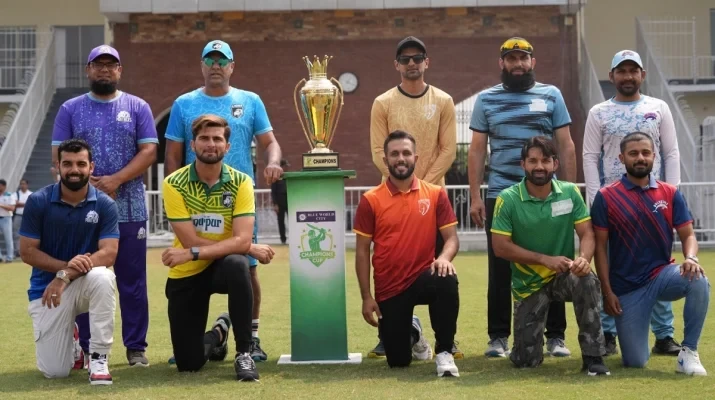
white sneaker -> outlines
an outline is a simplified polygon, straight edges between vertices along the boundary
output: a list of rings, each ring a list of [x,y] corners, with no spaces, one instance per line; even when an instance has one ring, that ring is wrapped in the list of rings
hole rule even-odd
[[[112,378],[108,368],[108,358],[106,354],[92,353],[89,364],[88,375],[89,373],[89,380],[91,385],[112,385]]]
[[[431,360],[433,356],[432,348],[424,337],[420,321],[417,316],[413,316],[412,328],[419,333],[419,340],[413,345],[412,350],[412,355],[415,360]]]
[[[508,349],[508,338],[497,338],[491,339],[488,343],[488,349],[484,353],[485,356],[490,357],[499,357],[503,358],[509,355],[511,353]]]
[[[698,352],[694,351],[689,348],[684,346],[680,352],[678,356],[676,368],[676,372],[683,373],[687,375],[706,376],[707,374],[706,370],[702,365],[700,361]]]
[[[457,366],[455,365],[453,355],[446,351],[441,353],[437,354],[436,358],[437,374],[438,377],[451,376],[455,377],[459,377],[459,372]]]
[[[565,347],[564,340],[559,338],[553,338],[547,340],[547,350],[546,354],[555,357],[567,357],[571,355],[570,350]]]

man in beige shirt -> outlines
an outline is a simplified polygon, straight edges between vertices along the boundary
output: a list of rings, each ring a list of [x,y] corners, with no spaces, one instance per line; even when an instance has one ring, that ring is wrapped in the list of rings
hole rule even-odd
[[[375,98],[371,112],[370,138],[374,164],[380,170],[384,181],[390,174],[383,160],[385,156],[383,148],[384,142],[390,132],[400,130],[408,132],[415,138],[417,145],[416,153],[420,156],[413,170],[416,177],[429,183],[445,186],[445,175],[456,158],[456,145],[457,133],[454,101],[450,95],[439,89],[426,83],[424,79],[424,72],[430,66],[425,44],[418,38],[410,36],[398,42],[394,66],[401,76],[401,83]],[[385,351],[381,340],[376,347],[368,353],[368,357],[384,357]],[[441,253],[444,245],[441,235],[437,234],[436,257]],[[455,358],[463,358],[463,353],[454,345],[452,351]]]

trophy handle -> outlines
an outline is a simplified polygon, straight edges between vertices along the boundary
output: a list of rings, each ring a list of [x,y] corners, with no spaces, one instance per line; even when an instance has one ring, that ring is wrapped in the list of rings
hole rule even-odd
[[[334,122],[333,129],[330,135],[330,140],[326,145],[329,149],[335,135],[335,134],[343,106],[344,106],[344,91],[339,81],[333,77],[329,79],[337,86],[339,93],[340,102],[337,108],[338,108],[337,114],[333,117]]]
[[[304,122],[304,117],[300,110],[298,103],[298,97],[299,87],[303,84],[307,82],[304,78],[296,84],[294,91],[294,102],[296,111],[303,131],[305,136],[308,141],[312,149],[313,144],[308,133],[306,125]]]

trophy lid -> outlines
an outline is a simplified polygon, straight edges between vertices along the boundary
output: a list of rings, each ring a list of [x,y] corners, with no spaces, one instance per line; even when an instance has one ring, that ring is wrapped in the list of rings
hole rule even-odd
[[[325,55],[322,61],[317,55],[314,55],[314,59],[312,62],[308,56],[304,56],[303,58],[309,71],[309,74],[311,77],[316,76],[327,76],[327,68],[329,61],[334,57]]]

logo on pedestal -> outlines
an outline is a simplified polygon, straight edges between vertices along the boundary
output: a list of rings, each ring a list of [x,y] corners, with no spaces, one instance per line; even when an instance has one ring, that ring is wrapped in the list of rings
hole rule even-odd
[[[301,251],[299,255],[300,259],[307,260],[311,262],[314,266],[319,267],[327,260],[335,258],[335,252],[331,250],[334,248],[333,239],[333,235],[330,229],[322,228],[312,224],[306,224],[308,229],[304,230],[300,238],[300,247]]]

